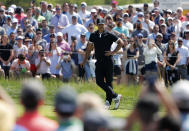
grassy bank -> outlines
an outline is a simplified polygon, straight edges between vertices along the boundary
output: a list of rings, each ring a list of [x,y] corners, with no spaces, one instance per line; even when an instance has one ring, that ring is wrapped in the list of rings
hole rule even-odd
[[[121,85],[120,86],[114,85],[115,91],[123,96],[119,110],[115,110],[111,110],[112,115],[116,116],[117,117],[124,117],[129,114],[129,113],[133,108],[137,100],[139,94],[140,88],[138,87],[128,87]],[[55,115],[53,111],[54,99],[55,94],[57,91],[59,87],[67,85],[57,80],[51,80],[49,81],[43,81],[43,82],[46,87],[45,105],[41,108],[41,112],[46,116],[51,118],[55,118]],[[8,93],[14,100],[18,107],[19,114],[23,112],[23,110],[19,103],[21,103],[19,101],[21,86],[21,81],[9,80],[11,81],[0,79],[0,84]],[[82,93],[88,91],[89,91],[93,92],[97,94],[104,100],[105,94],[102,89],[99,88],[95,83],[91,82],[89,83],[70,83],[69,85],[73,86],[77,91],[78,93]],[[113,109],[113,105],[112,104],[112,109]]]

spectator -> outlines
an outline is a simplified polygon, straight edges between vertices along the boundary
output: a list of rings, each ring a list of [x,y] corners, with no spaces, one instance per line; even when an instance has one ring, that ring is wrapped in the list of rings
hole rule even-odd
[[[80,37],[80,34],[88,32],[87,31],[87,30],[83,25],[79,24],[78,25],[77,18],[78,20],[77,16],[73,15],[72,18],[72,24],[71,24],[65,28],[63,30],[63,34],[66,34],[67,32],[68,36],[68,43],[71,44],[71,36],[75,36],[77,39],[78,41]]]
[[[58,116],[59,126],[57,130],[58,131],[62,130],[73,131],[83,131],[83,125],[81,121],[74,116],[74,112],[75,114],[78,107],[77,106],[77,95],[75,91],[75,90],[70,87],[63,87],[65,88],[60,88],[58,92],[56,93],[55,98],[55,109]],[[66,124],[69,123],[71,124]]]
[[[56,130],[58,126],[56,122],[45,117],[39,114],[38,109],[42,104],[43,106],[44,98],[45,88],[40,81],[32,79],[27,79],[29,80],[25,80],[22,84],[21,96],[20,99],[25,109],[25,110],[24,114],[20,117],[18,118],[17,123],[17,124],[22,126],[29,130],[30,131],[52,131]]]
[[[94,32],[94,24],[92,22],[90,25],[89,23],[88,32],[86,34],[86,39],[88,42],[90,35],[90,34]]]
[[[130,84],[136,84],[137,78],[138,65],[137,60],[139,56],[139,51],[135,42],[133,38],[131,38],[129,42],[129,48],[127,50],[126,49],[124,53],[126,57],[125,60],[125,68],[124,66],[126,77],[127,82],[130,86]],[[138,34],[138,37],[142,37],[142,34]]]
[[[184,33],[183,41],[183,45],[187,47],[188,49],[189,47],[189,30],[185,30]]]
[[[133,25],[129,20],[129,14],[128,13],[124,13],[123,16],[123,27],[124,25],[127,29],[128,27],[129,33],[130,34],[132,34],[133,30]]]
[[[68,2],[65,2],[63,5],[63,12],[62,13],[66,15],[69,10],[69,6]]]
[[[53,25],[49,25],[49,33],[43,36],[43,40],[44,38],[47,42],[48,44],[50,41],[50,36],[52,36],[56,37],[55,32],[55,26]]]
[[[183,45],[183,40],[184,39],[180,38],[178,40],[178,46],[177,51],[179,52],[180,56],[180,60],[178,64],[177,63],[178,71],[179,79],[188,79],[187,71],[187,67],[188,63],[189,52],[188,48]]]
[[[172,32],[175,32],[175,29],[173,25],[173,18],[172,17],[168,17],[167,22],[167,31],[170,35]]]
[[[60,59],[61,52],[61,48],[57,46],[57,44],[55,40],[54,40],[50,41],[50,42],[49,46],[47,50],[48,54],[49,57],[51,62],[50,69],[51,74],[56,76],[56,78],[59,78],[60,72],[60,70],[56,69],[56,65],[57,66]]]
[[[34,39],[34,38],[36,34],[36,33],[33,29],[32,25],[30,24],[29,23],[26,27],[25,37],[28,37],[30,39]]]
[[[127,37],[129,37],[129,32],[128,28],[127,28],[123,26],[122,25],[122,18],[118,18],[116,21],[117,26],[112,29],[120,33],[121,34],[122,34]]]
[[[50,23],[52,16],[53,16],[51,12],[47,10],[47,3],[48,2],[44,1],[42,2],[41,3],[41,14],[44,18],[45,16],[45,20],[46,19],[48,23]]]
[[[144,15],[144,22],[143,20],[142,25],[143,29],[147,30],[148,34],[152,33],[152,31],[155,25],[155,23],[149,19],[150,17],[151,16],[147,13],[145,14]]]
[[[16,41],[17,39],[17,45],[16,45],[13,47],[14,51],[14,57],[17,58],[19,54],[24,54],[22,55],[26,56],[28,52],[28,48],[24,45],[23,44],[23,38],[24,40],[23,36],[17,36]]]
[[[12,23],[12,18],[9,16],[7,16],[6,23],[4,24],[2,30],[1,28],[2,32],[4,29],[6,32],[11,29]],[[4,33],[5,33],[5,32],[4,31]]]
[[[41,27],[42,21],[45,20],[45,17],[43,16],[41,16],[40,12],[41,14],[41,9],[38,7],[37,6],[34,10],[34,14],[33,18],[38,22],[38,26]]]
[[[177,10],[177,16],[181,22],[184,22],[185,21],[185,17],[183,15],[183,8],[182,7],[178,7]]]
[[[85,52],[87,47],[87,43],[85,33],[82,33],[80,36],[80,41],[77,43],[76,48],[76,49],[78,53],[78,57],[79,71],[79,75],[80,79],[85,78],[86,82],[87,81],[90,79],[91,75],[89,64],[89,62],[88,62],[84,65],[84,69],[83,66],[82,68],[80,64],[82,63],[86,52]],[[88,60],[91,59],[91,55],[88,59]]]
[[[80,9],[79,14],[83,22],[84,23],[85,23],[87,18],[90,16],[90,12],[86,10],[87,4],[86,2],[81,2],[81,11]]]
[[[27,16],[21,20],[20,25],[21,23],[21,28],[24,30],[26,28],[24,24],[25,19],[28,19],[30,23],[32,26],[33,27],[35,28],[33,29],[37,29],[38,28],[38,24],[36,20],[32,17],[33,13],[32,15],[32,9],[30,8],[29,7],[26,11]]]
[[[35,40],[36,38],[36,44],[41,46],[44,51],[47,47],[47,41],[42,38],[42,33],[41,29],[37,29],[36,31],[36,35]]]
[[[158,33],[156,37],[156,42],[155,42],[158,47],[161,51],[163,53],[159,54],[158,55],[158,63],[157,61],[158,72],[159,78],[165,80],[165,68],[164,70],[165,66],[164,53],[165,51],[166,53],[167,47],[168,46],[162,43],[163,37],[164,36],[160,33]]]
[[[180,112],[181,126],[181,130],[185,131],[189,130],[189,122],[188,113],[189,115],[188,111],[189,107],[188,104],[189,100],[188,95],[189,94],[188,85],[189,84],[188,81],[184,80],[180,80],[182,81],[179,81],[175,84],[173,85],[172,92],[173,100],[175,101]]]
[[[87,21],[86,22],[84,25],[86,28],[88,27],[90,23],[95,23],[95,22],[97,18],[97,13],[96,9],[91,9],[91,12],[89,20]]]
[[[68,25],[69,25],[69,21],[66,15],[62,14],[61,13],[61,6],[60,5],[56,5],[56,15],[53,16],[51,20],[51,23],[49,24],[54,25],[56,34],[58,32],[62,32],[64,28]]]
[[[146,76],[150,74],[148,73],[153,73],[157,74],[157,63],[158,59],[157,57],[158,53],[160,56],[162,53],[160,49],[158,47],[153,40],[150,39],[148,42],[148,46],[147,44],[146,48],[144,48],[143,54],[145,58],[145,65],[143,69],[142,70],[142,74],[145,74]]]
[[[69,23],[72,23],[72,18],[73,14],[75,16],[77,16],[77,20],[79,24],[82,24],[83,22],[78,13],[74,12],[74,4],[70,4],[69,7],[69,13],[68,11],[66,15],[69,21]]]
[[[5,10],[2,8],[0,8],[0,24],[1,28],[6,22],[6,19]]]
[[[59,61],[58,65],[57,63],[56,69],[59,69],[57,70],[61,69],[63,77],[62,81],[65,82],[69,82],[71,80],[72,76],[75,78],[76,78],[74,70],[75,72],[76,68],[74,62],[72,60],[70,55],[66,53],[64,53],[64,54]]]
[[[19,25],[21,21],[21,20],[26,17],[26,16],[22,10],[22,8],[20,7],[16,7],[15,11],[15,15],[14,16],[18,21]]]
[[[14,60],[10,68],[10,74],[11,78],[16,78],[16,79],[20,78],[24,78],[32,76],[31,75],[30,68],[30,64],[28,60],[26,60],[24,55],[23,54],[19,54],[17,59],[14,59]]]
[[[0,56],[0,60],[2,64],[2,70],[3,68],[5,75],[4,73],[5,78],[9,78],[9,73],[11,62],[13,58],[14,54],[13,53],[13,48],[9,43],[8,37],[7,35],[3,35],[1,38],[0,53],[1,51]]]
[[[37,75],[41,75],[42,79],[47,79],[51,78],[50,68],[51,62],[49,57],[45,55],[47,54],[45,52],[44,50],[40,50],[39,52],[39,56],[38,57],[35,61],[35,65],[37,69]]]
[[[155,25],[151,34],[149,34],[148,39],[153,39],[155,42],[156,38],[156,37],[159,32],[159,26],[157,25]]]
[[[58,32],[57,35],[57,48],[58,46],[61,50],[61,54],[63,52],[67,52],[67,53],[71,51],[70,45],[64,40],[62,32]]]
[[[18,25],[18,20],[17,19],[13,19],[12,21],[12,25],[11,28],[9,28],[6,32],[6,33],[9,37],[10,33],[12,33],[12,32],[16,34]]]
[[[15,41],[16,35],[16,34],[12,32],[11,34],[10,32],[9,39],[9,44],[13,47],[17,44],[16,39]]]
[[[162,44],[168,43],[169,39],[169,35],[171,34],[168,34],[167,29],[167,28],[166,24],[161,24],[160,27],[160,33],[162,33],[163,37],[162,43],[164,43]]]
[[[49,29],[47,20],[45,19],[44,21],[43,19],[41,25],[42,29],[41,27],[42,33],[42,37],[43,37],[49,33]]]
[[[164,54],[165,61],[166,63],[166,77],[167,79],[166,84],[172,85],[174,83],[178,80],[178,69],[176,67],[177,63],[178,64],[180,60],[180,55],[178,51],[176,50],[175,45],[173,42],[173,41],[170,40],[168,44],[168,48],[166,52]]]

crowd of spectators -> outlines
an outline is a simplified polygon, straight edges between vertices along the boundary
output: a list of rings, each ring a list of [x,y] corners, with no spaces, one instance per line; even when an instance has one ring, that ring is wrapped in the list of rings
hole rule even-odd
[[[145,77],[150,73],[158,74],[160,78],[164,80],[167,86],[171,85],[181,79],[188,79],[189,37],[189,13],[183,16],[183,10],[180,6],[174,11],[169,9],[163,10],[159,8],[159,1],[155,0],[154,2],[154,6],[151,10],[147,4],[144,4],[143,8],[134,8],[131,4],[125,9],[118,5],[118,2],[113,0],[111,4],[111,9],[109,10],[100,6],[95,6],[88,11],[86,2],[82,2],[79,6],[75,4],[65,2],[62,7],[59,3],[55,7],[45,1],[40,1],[40,8],[31,3],[31,6],[25,10],[21,7],[14,5],[7,7],[1,5],[0,12],[0,66],[1,64],[0,74],[6,78],[13,77],[11,78],[28,77],[36,77],[44,79],[53,78],[57,78],[67,82],[74,77],[74,81],[81,80],[89,81],[90,79],[95,80],[95,52],[93,51],[83,69],[80,65],[83,61],[88,42],[91,34],[97,30],[97,19],[104,19],[106,31],[113,33],[124,41],[124,45],[117,54],[112,57],[114,61],[114,74],[117,78],[117,84],[123,82],[127,84],[134,84],[141,83]],[[112,46],[112,51],[116,46],[116,42]]]

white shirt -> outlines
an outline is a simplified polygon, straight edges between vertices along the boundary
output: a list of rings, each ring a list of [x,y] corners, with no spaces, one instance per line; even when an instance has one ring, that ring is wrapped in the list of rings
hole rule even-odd
[[[122,65],[121,61],[122,55],[120,54],[115,54],[114,56],[113,54],[114,65]],[[117,43],[114,42],[111,47],[111,51],[114,51],[117,46]],[[123,51],[123,49],[121,47],[120,50],[117,52]]]
[[[90,12],[86,10],[85,11],[83,14],[82,10],[79,11],[79,17],[80,15],[81,19],[85,19],[90,16]]]
[[[22,55],[28,54],[28,49],[25,45],[21,44],[23,45],[19,48],[17,45],[14,45],[13,49],[14,49],[15,55],[17,58],[19,54],[24,54]]]
[[[125,23],[123,21],[123,26],[127,27],[129,30],[129,31],[133,31],[133,24],[128,21]]]
[[[57,70],[56,67],[60,59],[60,56],[57,55],[57,51],[58,51],[59,55],[60,54],[62,50],[61,49],[60,47],[57,47],[57,50],[56,49],[51,51],[52,52],[52,56],[50,56],[51,65],[50,66],[50,70],[51,74],[59,74],[60,70]]]
[[[72,16],[75,15],[76,15],[78,19],[79,16],[80,15],[74,12],[72,13],[74,14],[70,14],[68,11],[66,14],[66,15],[68,19],[70,24],[72,24]]]
[[[179,65],[186,65],[187,64],[187,60],[189,56],[189,49],[183,45],[182,46],[180,49],[178,46],[177,50],[179,53],[181,57],[179,58],[181,58],[178,64]]]
[[[71,36],[75,36],[79,42],[80,38],[80,34],[85,33],[88,31],[84,26],[80,24],[75,24],[77,25],[70,24],[72,25],[69,25],[65,28],[63,30],[63,34],[66,34],[67,32],[68,36],[68,42],[71,46]]]
[[[157,60],[157,54],[161,54],[162,53],[160,49],[156,47],[152,47],[150,50],[147,45],[144,49],[143,56],[144,54],[145,60],[145,64],[149,64],[154,61],[155,62],[157,63],[158,58]]]
[[[41,74],[50,73],[50,66],[46,64],[46,62],[42,61],[40,65],[40,67],[37,71],[37,73]],[[40,62],[40,57],[38,57],[35,61],[35,65],[37,66]],[[51,62],[49,58],[48,57],[44,57],[46,58],[46,61],[48,61],[51,65]]]
[[[69,25],[69,21],[66,15],[62,14],[61,14],[59,18],[57,15],[54,15],[51,20],[51,23],[50,24],[55,26],[55,32],[57,33],[58,32],[62,32],[63,29],[56,28],[58,27],[56,26],[61,26],[65,27],[65,26]]]
[[[148,27],[148,24],[144,21],[143,20],[142,25],[143,29],[146,29],[149,35],[150,31]],[[149,24],[150,28],[152,28],[153,29],[155,25],[155,23],[153,21],[149,20]]]
[[[24,60],[24,62],[23,63],[19,63],[19,60],[17,59],[15,59],[12,64],[11,67],[12,68],[15,70],[17,70],[23,68],[27,69],[28,71],[30,68],[30,64],[28,60]]]
[[[189,47],[189,40],[184,39],[183,41],[183,45],[187,47],[188,49]]]

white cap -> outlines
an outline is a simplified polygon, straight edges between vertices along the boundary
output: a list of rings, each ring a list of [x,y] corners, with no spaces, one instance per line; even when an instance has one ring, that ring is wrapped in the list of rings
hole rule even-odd
[[[85,2],[81,2],[81,6],[84,7],[88,6],[87,5],[87,3]]]
[[[168,20],[173,20],[173,18],[172,17],[168,17]]]
[[[64,37],[63,36],[62,32],[58,32],[57,35],[58,36]]]
[[[173,86],[172,90],[172,94],[173,98],[177,104],[179,108],[183,108],[187,107],[188,109],[189,105],[189,91],[188,84],[189,86],[189,81],[185,80],[181,80],[179,81],[175,84]]]
[[[17,7],[17,6],[13,4],[13,5],[10,6],[11,8],[16,9]]]
[[[14,8],[10,7],[8,10],[8,13],[14,13]]]
[[[183,8],[182,7],[178,7],[177,10],[181,10],[183,13]]]
[[[160,17],[159,21],[161,20],[165,20],[164,21],[166,20],[162,17]]]
[[[96,9],[91,9],[91,13],[96,13],[97,12]]]
[[[15,17],[12,21],[12,23],[18,23],[18,21]]]

